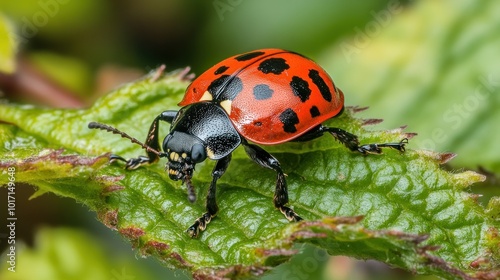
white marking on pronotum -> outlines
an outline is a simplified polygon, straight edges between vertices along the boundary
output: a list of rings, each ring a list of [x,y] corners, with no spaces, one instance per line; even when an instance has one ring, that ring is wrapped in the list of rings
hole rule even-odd
[[[231,107],[232,101],[230,100],[225,100],[221,102],[220,101],[220,106],[225,110],[228,115],[232,114],[231,113]]]
[[[211,92],[205,91],[200,100],[201,101],[209,101],[213,100],[213,96],[209,93]]]
[[[214,151],[209,148],[206,148],[206,150],[208,158],[214,158],[215,154]]]

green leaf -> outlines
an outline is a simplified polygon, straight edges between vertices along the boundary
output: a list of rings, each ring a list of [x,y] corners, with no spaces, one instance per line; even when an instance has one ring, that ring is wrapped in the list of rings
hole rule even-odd
[[[418,131],[419,135],[413,142],[415,148],[456,152],[459,156],[453,162],[454,166],[475,168],[479,165],[500,175],[500,149],[496,146],[500,139],[498,124],[500,117],[500,86],[499,57],[500,39],[498,32],[500,25],[500,2],[494,0],[466,1],[415,1],[409,9],[391,10],[389,3],[385,9],[374,10],[372,20],[366,24],[358,26],[357,32],[329,49],[318,59],[334,78],[337,84],[346,94],[347,103],[371,106],[370,115],[384,115],[385,127],[406,124],[413,131]]]
[[[15,69],[15,44],[13,34],[12,27],[4,16],[0,12],[0,72],[9,73],[13,73]]]
[[[16,182],[25,182],[38,187],[38,192],[52,192],[73,198],[95,210],[103,223],[129,240],[141,254],[152,255],[168,267],[187,269],[200,278],[209,275],[220,277],[242,277],[261,274],[295,254],[294,243],[312,243],[331,253],[379,260],[398,267],[424,274],[435,274],[449,279],[500,275],[496,269],[500,255],[498,248],[499,203],[494,199],[487,210],[476,202],[476,195],[463,191],[473,183],[484,180],[484,176],[470,171],[451,173],[440,169],[440,164],[450,160],[454,155],[415,150],[404,152],[386,150],[384,155],[365,156],[351,152],[328,136],[308,142],[265,147],[280,160],[288,176],[290,204],[307,221],[290,224],[272,204],[276,174],[258,167],[238,148],[228,169],[220,181],[217,195],[220,212],[198,239],[190,239],[185,231],[204,211],[204,200],[214,162],[200,164],[193,179],[199,199],[194,204],[187,201],[186,188],[169,179],[163,168],[164,162],[128,172],[119,164],[106,164],[106,153],[111,152],[130,158],[144,152],[137,146],[116,135],[88,129],[87,122],[96,121],[112,125],[140,139],[146,136],[151,120],[165,109],[175,109],[188,83],[184,71],[164,75],[157,72],[139,81],[126,85],[98,101],[89,110],[58,110],[6,104],[0,104],[1,120],[10,124],[0,125],[4,143],[0,165],[0,170],[15,167]],[[328,122],[330,126],[340,127],[360,136],[361,142],[392,142],[413,136],[398,129],[390,131],[368,131],[362,126],[378,121],[354,119],[354,115],[360,108],[349,108],[343,115]],[[169,126],[163,125],[159,134],[166,135]],[[9,176],[1,176],[0,184],[6,184]]]

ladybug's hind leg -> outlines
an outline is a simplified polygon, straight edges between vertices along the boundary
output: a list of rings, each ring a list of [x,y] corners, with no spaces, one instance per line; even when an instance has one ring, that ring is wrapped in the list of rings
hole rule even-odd
[[[189,227],[187,231],[190,236],[194,238],[198,236],[200,231],[204,231],[207,225],[216,215],[218,211],[218,208],[216,200],[216,183],[219,178],[224,174],[228,166],[231,159],[231,154],[218,160],[212,172],[212,181],[210,185],[206,200],[206,212],[199,218]]]
[[[274,170],[277,174],[277,179],[275,192],[273,200],[275,207],[279,209],[285,216],[289,221],[299,221],[303,219],[298,215],[289,207],[285,206],[288,202],[288,194],[287,185],[286,181],[285,176],[281,168],[279,161],[273,156],[260,147],[255,145],[250,144],[244,140],[242,143],[244,147],[246,152],[252,160],[261,166],[267,168]]]
[[[382,153],[382,148],[391,148],[396,149],[402,152],[406,151],[405,150],[405,146],[408,142],[407,138],[402,139],[400,142],[394,143],[379,143],[359,145],[359,141],[357,136],[339,128],[326,127],[321,125],[313,132],[318,136],[325,132],[329,132],[333,137],[343,144],[352,151],[355,151],[364,154],[378,154]]]

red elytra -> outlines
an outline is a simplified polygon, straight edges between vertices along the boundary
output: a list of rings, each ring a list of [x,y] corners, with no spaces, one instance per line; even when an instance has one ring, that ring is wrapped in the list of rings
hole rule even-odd
[[[231,121],[239,133],[245,138],[256,143],[267,145],[283,143],[297,138],[316,126],[340,113],[344,105],[344,99],[342,91],[337,88],[326,71],[313,61],[299,54],[289,51],[278,49],[262,49],[234,56],[223,60],[206,71],[192,82],[179,106],[184,106],[204,100],[218,100],[228,114]]]

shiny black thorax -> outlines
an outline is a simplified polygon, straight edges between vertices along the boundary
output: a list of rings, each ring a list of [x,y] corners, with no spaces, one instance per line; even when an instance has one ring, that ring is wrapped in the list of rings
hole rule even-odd
[[[164,151],[170,149],[177,152],[186,151],[192,144],[201,143],[205,146],[208,158],[217,160],[229,154],[241,144],[241,137],[232,124],[226,112],[215,102],[203,101],[186,106],[180,109],[172,122],[169,135],[167,135],[164,141]],[[175,141],[179,134],[186,134],[193,137],[192,140],[179,138],[179,141]]]
[[[176,180],[184,180],[186,176],[191,178],[195,164],[203,161],[207,158],[218,160],[228,155],[238,147],[241,143],[241,137],[232,124],[226,112],[217,103],[209,101],[203,101],[186,106],[180,109],[175,116],[172,121],[169,134],[165,138],[163,142],[163,151],[167,154],[168,160],[166,167],[168,171],[170,178]]]

